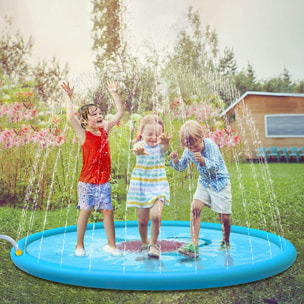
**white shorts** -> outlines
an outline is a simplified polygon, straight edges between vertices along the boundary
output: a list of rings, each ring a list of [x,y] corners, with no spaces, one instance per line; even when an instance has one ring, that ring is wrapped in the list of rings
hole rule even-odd
[[[214,190],[210,185],[209,188],[204,188],[199,182],[196,191],[194,195],[193,199],[196,199],[202,202],[207,206],[211,208],[212,211],[223,214],[232,214],[231,207],[232,198],[231,193],[231,185],[229,181],[219,192],[214,191]]]

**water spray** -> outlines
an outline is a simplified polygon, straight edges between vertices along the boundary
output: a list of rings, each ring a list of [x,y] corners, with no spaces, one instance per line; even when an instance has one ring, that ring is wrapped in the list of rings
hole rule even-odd
[[[0,239],[3,239],[8,241],[12,244],[15,249],[15,253],[18,257],[19,256],[22,254],[22,250],[20,249],[19,248],[17,243],[10,237],[6,235],[0,235]]]

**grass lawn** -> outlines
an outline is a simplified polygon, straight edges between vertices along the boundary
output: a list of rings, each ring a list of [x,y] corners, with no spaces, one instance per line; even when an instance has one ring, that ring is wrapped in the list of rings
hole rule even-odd
[[[297,250],[297,260],[289,269],[282,273],[270,278],[251,283],[229,287],[186,291],[158,291],[154,292],[136,291],[105,290],[65,285],[40,279],[27,274],[15,267],[10,258],[11,245],[6,241],[0,239],[0,303],[65,303],[69,304],[84,303],[184,303],[216,304],[221,303],[293,303],[297,304],[304,303],[304,240],[302,236],[304,229],[304,164],[280,164],[272,163],[268,165],[262,164],[232,164],[228,167],[231,177],[233,200],[233,206],[232,225],[244,226],[264,230],[281,235],[293,243]],[[24,221],[24,229],[21,233],[21,239],[29,232],[31,234],[46,229],[76,224],[77,216],[76,209],[73,205],[70,209],[65,206],[62,210],[50,211],[46,214],[42,211],[28,212],[33,218],[33,222]],[[171,185],[171,190],[175,189],[171,196],[171,207],[164,208],[163,220],[189,220],[191,198],[196,186],[197,174],[193,180],[185,180],[182,185]],[[22,221],[22,210],[5,207],[0,207],[0,233],[16,238]],[[136,220],[136,214],[134,210],[129,209],[126,213],[122,212],[115,214],[115,220]],[[217,215],[205,208],[202,215],[202,221],[209,222],[217,222]]]

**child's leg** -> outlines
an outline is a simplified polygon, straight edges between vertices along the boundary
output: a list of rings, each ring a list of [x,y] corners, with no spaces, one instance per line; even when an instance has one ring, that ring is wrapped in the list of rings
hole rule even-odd
[[[113,210],[105,210],[103,209],[102,211],[104,219],[103,222],[107,237],[108,245],[113,248],[116,248],[115,235],[115,229],[113,215]]]
[[[86,230],[88,220],[91,213],[91,211],[89,210],[80,210],[80,212],[77,223],[77,241],[76,248],[84,248],[84,237]]]
[[[164,202],[158,199],[157,199],[151,209],[151,225],[150,229],[151,237],[150,243],[153,244],[157,244],[157,240],[159,235],[160,230],[161,222],[162,211],[164,206]]]
[[[200,218],[202,207],[203,209],[204,204],[202,201],[195,199],[194,198],[191,207],[190,226],[191,233],[191,237],[192,243],[196,246],[198,246],[198,239],[200,230],[201,218]]]
[[[223,237],[223,241],[226,241],[224,242],[229,243],[230,233],[231,229],[230,214],[223,214],[219,213],[219,220],[221,221]]]
[[[143,244],[148,244],[149,242],[147,235],[148,226],[149,218],[149,213],[150,209],[148,208],[137,208],[138,220],[138,227],[141,240]]]

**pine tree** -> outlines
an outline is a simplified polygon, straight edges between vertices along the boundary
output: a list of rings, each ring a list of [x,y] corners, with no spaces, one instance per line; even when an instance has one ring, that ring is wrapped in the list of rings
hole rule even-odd
[[[227,76],[234,76],[237,70],[237,64],[235,58],[235,56],[233,50],[227,47],[224,50],[224,54],[222,58],[220,59],[219,64],[219,71],[222,75]]]

